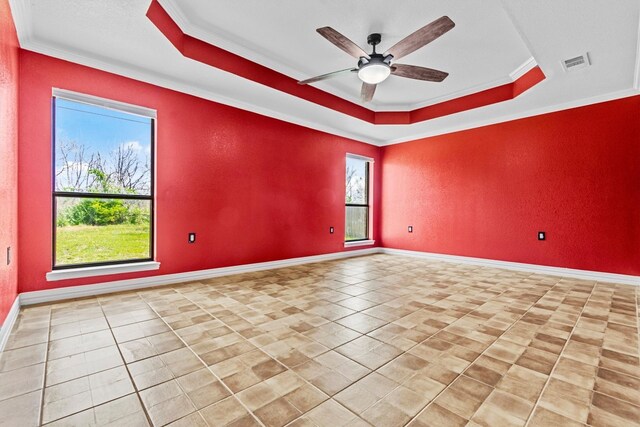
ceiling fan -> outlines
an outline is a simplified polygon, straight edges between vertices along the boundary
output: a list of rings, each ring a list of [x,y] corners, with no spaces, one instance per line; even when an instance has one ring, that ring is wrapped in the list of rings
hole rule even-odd
[[[358,76],[363,83],[361,90],[361,98],[363,102],[368,102],[373,98],[377,85],[385,80],[389,75],[434,82],[441,82],[447,77],[448,73],[434,69],[392,62],[426,45],[444,34],[453,28],[455,24],[449,17],[443,16],[406,37],[382,54],[376,53],[376,47],[381,41],[381,34],[377,33],[370,34],[367,38],[368,44],[373,46],[373,52],[368,54],[352,41],[331,27],[319,27],[316,31],[330,42],[352,56],[358,59],[357,67],[336,71],[297,82],[304,85],[336,77],[357,71]]]

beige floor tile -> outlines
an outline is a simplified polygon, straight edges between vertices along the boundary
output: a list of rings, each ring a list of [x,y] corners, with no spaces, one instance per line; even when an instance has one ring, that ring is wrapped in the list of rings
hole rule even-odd
[[[464,376],[462,376],[457,379],[434,400],[434,402],[466,419],[471,419],[474,414],[493,390],[490,386]]]
[[[586,426],[586,425],[550,411],[544,408],[538,406],[535,410],[530,419],[529,426],[534,427],[560,426],[573,427],[582,427]]]
[[[48,361],[46,378],[47,380],[47,386],[53,385],[120,366],[124,364],[117,346],[113,345],[108,347],[98,349]]]
[[[312,410],[306,415],[313,423],[319,427],[340,427],[350,425],[356,425],[357,416],[333,400],[328,400],[323,403]]]
[[[219,380],[205,367],[199,370],[178,378],[177,381],[180,386],[185,392],[197,409],[201,409],[217,402],[229,396],[229,392]]]
[[[32,346],[37,344],[46,343],[49,337],[49,326],[42,327],[31,329],[14,329],[9,338],[5,347],[5,350],[10,350],[19,348]]]
[[[147,411],[154,425],[164,425],[177,420],[196,411],[195,407],[175,380],[173,380],[155,386],[140,392],[140,396]]]
[[[0,373],[0,401],[14,397],[37,390],[42,389],[44,385],[44,370],[45,366],[42,362],[41,364],[33,365],[22,368]]]
[[[50,340],[56,340],[103,330],[109,329],[109,325],[104,317],[100,316],[95,318],[75,321],[73,322],[56,325],[51,327],[50,334]]]
[[[466,419],[442,407],[435,403],[433,403],[428,406],[424,412],[423,412],[410,423],[409,426],[414,427],[461,427],[468,425]]]
[[[387,321],[381,320],[371,316],[361,313],[356,313],[337,320],[337,323],[347,327],[363,334],[368,333],[388,323]]]
[[[123,365],[112,369],[93,374],[88,377],[91,391],[91,396],[93,405],[99,405],[133,392],[134,388],[126,368]]]
[[[199,412],[194,412],[167,425],[173,427],[209,427],[209,424],[207,423]]]
[[[636,426],[640,425],[640,406],[633,405],[627,402],[613,398],[609,396],[599,393],[594,393],[593,397],[591,410],[588,417],[587,423],[591,425],[621,425]]]
[[[401,410],[390,404],[384,401],[380,401],[361,414],[362,418],[374,426],[384,426],[393,427],[405,425],[411,418]]]
[[[327,395],[312,385],[306,384],[293,390],[283,397],[298,410],[302,413],[306,413],[329,398]]]
[[[236,397],[230,397],[205,408],[200,411],[201,416],[207,421],[210,426],[218,426],[225,427],[242,420],[247,417],[252,418]]]
[[[546,409],[557,413],[579,422],[586,424],[592,396],[592,391],[578,387],[566,382],[552,378],[548,383],[540,399],[539,405]]]
[[[42,390],[37,390],[29,393],[20,395],[15,397],[0,401],[0,426],[10,426],[31,427],[39,425],[40,411]]]
[[[53,360],[77,354],[111,346],[115,344],[112,334],[110,330],[101,330],[103,331],[92,332],[61,339],[49,342],[48,359]]]
[[[313,426],[454,426],[637,425],[640,414],[640,352],[638,345],[638,291],[635,287],[380,254],[370,256],[290,267],[23,308],[0,359],[0,425],[37,425],[42,400],[42,420],[58,425],[202,425],[235,427],[268,425]]]
[[[296,418],[301,415],[301,412],[292,405],[284,398],[279,398],[269,403],[254,411],[255,414],[264,425],[268,427],[280,427],[285,425],[292,421]]]
[[[44,391],[43,414],[42,419],[45,424],[91,408],[93,406],[91,394],[91,389],[88,376],[80,378],[46,388]]]
[[[114,426],[118,425],[136,427],[141,427],[149,425],[141,404],[138,398],[134,393],[126,396],[61,419],[48,425],[55,427],[62,427],[64,426],[73,427],[82,425],[87,426]]]
[[[166,366],[160,357],[156,356],[133,363],[127,366],[137,390],[142,390],[170,380],[174,378],[173,374]]]

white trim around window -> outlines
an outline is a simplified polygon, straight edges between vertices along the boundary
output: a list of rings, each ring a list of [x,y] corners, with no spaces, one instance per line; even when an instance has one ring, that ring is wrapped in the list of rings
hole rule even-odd
[[[354,241],[345,241],[344,243],[344,247],[346,248],[353,247],[366,246],[370,246],[375,244],[375,240],[358,240]]]
[[[79,278],[136,272],[155,270],[160,269],[160,263],[155,261],[146,261],[142,262],[139,262],[116,264],[97,266],[73,268],[54,270],[46,273],[46,281],[55,281]]]
[[[122,112],[133,114],[149,118],[156,119],[157,117],[157,111],[154,109],[144,107],[94,96],[57,88],[52,88],[52,96],[62,98],[69,100],[115,110]]]
[[[361,240],[345,241],[344,246],[345,248],[361,246],[369,246],[375,244],[373,237],[373,229],[374,187],[374,169],[375,161],[373,158],[357,154],[349,153],[347,151],[345,159],[350,158],[367,161],[369,163],[368,167],[367,188],[368,189],[367,194],[368,216],[367,221],[367,240]]]

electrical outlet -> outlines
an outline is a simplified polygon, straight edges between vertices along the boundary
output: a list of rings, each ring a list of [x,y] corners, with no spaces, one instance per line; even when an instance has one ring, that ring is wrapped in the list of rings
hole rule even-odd
[[[538,239],[538,240],[542,241],[546,240],[546,232],[544,231],[540,231],[537,233]]]
[[[411,233],[413,232],[413,226],[408,226],[408,232]]]
[[[9,265],[10,265],[11,261],[11,247],[7,247],[6,256],[6,264]]]
[[[195,243],[196,239],[196,233],[189,233],[188,236],[188,243]]]
[[[334,227],[329,227],[329,230],[330,234],[334,234]]]

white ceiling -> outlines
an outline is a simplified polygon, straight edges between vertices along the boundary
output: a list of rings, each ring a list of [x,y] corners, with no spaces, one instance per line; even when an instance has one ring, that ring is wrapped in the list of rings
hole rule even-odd
[[[273,2],[261,0],[221,0],[213,2],[206,0],[166,0],[161,3],[167,5],[174,17],[178,16],[187,31],[209,42],[300,80],[317,75],[356,66],[357,61],[328,42],[314,31],[319,27],[330,26],[341,32],[368,52],[367,35],[375,32],[382,33],[382,42],[377,49],[380,54],[411,33],[443,15],[447,15],[456,23],[456,27],[429,45],[403,58],[399,62],[439,69],[451,73],[443,83],[434,83],[393,77],[378,86],[373,102],[365,106],[375,110],[410,110],[433,103],[434,99],[448,98],[453,93],[467,93],[481,86],[496,85],[508,80],[509,75],[532,57],[499,1],[467,0],[463,2],[411,0],[407,1],[370,0],[366,2],[335,0],[318,1],[280,0],[276,9]],[[314,85],[358,104],[361,83],[355,73]]]
[[[10,0],[22,47],[31,50],[112,72],[310,127],[380,145],[408,140],[630,95],[638,93],[638,30],[640,3],[636,0],[616,0],[615,5],[601,0],[467,0],[463,2],[424,0],[370,0],[366,2],[337,0],[306,1],[294,0],[265,1],[261,0],[159,0],[184,32],[298,79],[354,66],[354,60],[314,32],[320,26],[332,26],[366,49],[366,35],[372,32],[382,32],[382,50],[434,19],[448,14],[457,26],[439,39],[398,62],[447,70],[451,75],[441,84],[392,77],[379,86],[373,103],[366,106],[375,110],[409,110],[509,82],[514,72],[533,58],[548,78],[514,100],[410,125],[374,125],[183,57],[145,16],[150,0]],[[344,78],[321,83],[317,87],[358,104],[359,81],[351,75]],[[563,71],[560,61],[588,51],[593,66],[569,73]]]

